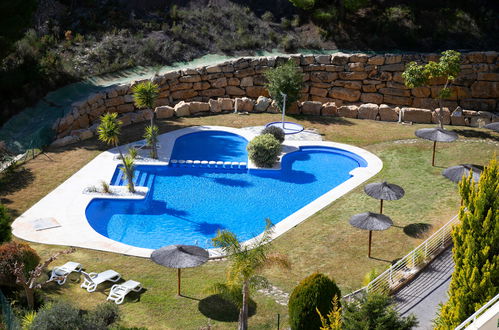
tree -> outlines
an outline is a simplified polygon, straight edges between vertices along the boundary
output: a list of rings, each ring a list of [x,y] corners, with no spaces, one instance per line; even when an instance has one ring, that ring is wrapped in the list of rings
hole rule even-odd
[[[32,17],[37,7],[37,1],[33,0],[12,0],[8,1],[0,1],[0,60],[6,56],[15,42],[22,37],[26,30],[31,25]]]
[[[221,249],[227,255],[230,262],[227,271],[227,284],[217,284],[214,289],[218,292],[233,297],[236,289],[241,288],[242,296],[242,300],[237,303],[240,307],[238,330],[248,330],[248,303],[250,296],[250,287],[252,287],[265,284],[265,280],[262,276],[257,276],[258,272],[267,267],[273,265],[277,265],[285,268],[289,268],[289,262],[285,256],[271,252],[272,246],[270,242],[272,238],[273,226],[269,219],[266,219],[266,228],[262,235],[257,238],[252,244],[245,245],[241,244],[235,234],[226,230],[218,231],[217,236],[212,239],[214,246]]]
[[[40,258],[36,252],[27,243],[19,243],[12,241],[0,245],[0,285],[5,286],[15,286],[16,279],[11,270],[11,267],[17,262],[22,262],[24,265],[24,272],[26,276],[37,266],[40,261]]]
[[[40,289],[44,285],[51,281],[39,282],[37,280],[42,274],[43,270],[53,261],[57,259],[60,255],[72,253],[76,250],[73,248],[67,250],[61,251],[53,255],[44,262],[37,265],[33,270],[29,271],[27,277],[25,271],[25,264],[21,261],[16,261],[11,267],[12,272],[16,278],[16,283],[21,285],[24,289],[26,294],[29,309],[34,309],[34,293],[36,289]]]
[[[134,169],[133,168],[133,162],[134,158],[130,156],[124,156],[121,151],[118,145],[121,131],[121,122],[117,118],[117,113],[107,113],[101,116],[101,122],[97,130],[99,140],[110,145],[112,145],[117,148],[121,159],[123,164],[124,171],[126,175],[128,184],[128,188],[130,192],[134,193],[135,191],[133,180]]]
[[[341,317],[342,309],[340,305],[338,296],[334,296],[332,302],[332,308],[330,312],[324,317],[318,308],[316,308],[316,312],[317,312],[319,316],[321,321],[321,325],[320,330],[342,330],[342,321]]]
[[[157,147],[159,130],[157,126],[153,125],[149,126],[146,126],[144,136],[145,139],[147,144],[152,147],[151,152],[151,157],[155,159],[159,158],[158,157],[157,152]]]
[[[6,242],[10,240],[11,238],[11,225],[10,227],[11,218],[6,207],[4,205],[0,204],[0,243]]]
[[[263,73],[268,82],[265,86],[268,90],[270,95],[277,103],[279,107],[283,110],[283,97],[281,93],[287,94],[286,101],[286,109],[291,104],[297,101],[300,97],[300,91],[303,85],[303,74],[300,72],[297,64],[291,60],[273,69],[270,69]]]
[[[344,330],[369,330],[386,329],[409,330],[418,325],[416,318],[412,315],[408,317],[400,317],[390,304],[390,298],[382,295],[370,294],[371,295],[364,296],[357,301],[346,303],[343,307],[343,318],[342,322]]]
[[[452,233],[453,243],[453,257],[455,266],[450,285],[448,302],[442,306],[436,322],[437,329],[447,329],[456,327],[491,299],[499,293],[499,167],[495,155],[482,172],[478,183],[474,182],[471,175],[459,183],[459,188],[463,203],[459,213],[460,224],[455,227]]]
[[[460,71],[461,54],[459,52],[452,50],[443,51],[439,62],[430,61],[427,65],[419,65],[415,62],[411,62],[407,65],[405,70],[402,74],[405,85],[410,88],[421,87],[428,85],[432,79],[444,78],[446,81],[443,87],[438,93],[437,97],[440,108],[433,110],[437,113],[437,117],[440,127],[443,128],[443,107],[442,100],[451,96],[452,92],[450,88]]]
[[[148,135],[148,128],[150,133],[156,133],[156,141],[157,143],[157,135],[158,129],[154,122],[155,115],[154,106],[157,98],[159,94],[159,89],[158,85],[150,81],[145,81],[137,84],[132,88],[133,96],[135,105],[139,108],[143,108],[150,109],[152,114],[151,119],[151,123],[149,127],[146,127],[145,135]],[[151,155],[153,159],[157,159],[157,144],[150,142],[154,139],[147,139],[146,137],[147,142],[152,149]]]

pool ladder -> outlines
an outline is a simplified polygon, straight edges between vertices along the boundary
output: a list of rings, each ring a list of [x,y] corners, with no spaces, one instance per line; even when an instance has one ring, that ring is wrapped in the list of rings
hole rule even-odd
[[[247,163],[245,162],[216,161],[198,160],[181,160],[171,159],[169,163],[170,167],[196,168],[207,168],[230,169],[235,169],[239,170],[243,169],[247,169]]]

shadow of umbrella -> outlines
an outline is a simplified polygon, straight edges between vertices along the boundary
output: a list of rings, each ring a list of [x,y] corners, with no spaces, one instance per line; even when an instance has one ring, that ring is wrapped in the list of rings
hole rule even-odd
[[[403,232],[407,235],[411,237],[420,239],[423,238],[427,237],[428,233],[428,232],[432,227],[432,225],[425,223],[413,223],[403,227]]]
[[[239,318],[239,309],[236,304],[226,299],[220,294],[216,294],[207,297],[201,300],[198,305],[198,310],[205,316],[209,318],[217,321],[226,322],[237,322]],[[257,304],[250,298],[248,305],[248,316],[250,317],[256,314]]]
[[[433,167],[435,162],[435,158],[436,142],[451,142],[455,141],[458,137],[457,133],[440,128],[424,128],[416,130],[415,134],[417,137],[433,141],[434,142],[433,146],[432,161],[432,165]]]

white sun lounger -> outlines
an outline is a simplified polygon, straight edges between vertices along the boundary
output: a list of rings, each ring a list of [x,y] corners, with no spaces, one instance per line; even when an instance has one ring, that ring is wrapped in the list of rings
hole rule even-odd
[[[112,286],[109,295],[106,299],[113,301],[117,304],[121,304],[124,300],[125,296],[130,292],[132,291],[137,292],[141,291],[142,289],[141,283],[133,280],[127,280],[127,281],[121,284],[116,284]]]
[[[95,291],[98,285],[106,281],[117,282],[121,278],[120,274],[112,270],[107,270],[100,273],[91,272],[93,273],[80,272],[84,275],[84,281],[81,286],[81,287],[86,289],[89,293]]]
[[[76,262],[67,262],[67,263],[61,266],[57,267],[54,268],[51,273],[49,281],[54,281],[60,285],[62,285],[66,282],[68,275],[72,273],[73,272],[81,272],[82,268],[82,265]]]

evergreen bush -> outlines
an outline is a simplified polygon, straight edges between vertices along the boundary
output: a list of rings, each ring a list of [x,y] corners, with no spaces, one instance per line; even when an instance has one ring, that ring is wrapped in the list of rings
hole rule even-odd
[[[79,329],[83,329],[83,320],[78,309],[67,303],[62,301],[60,301],[46,308],[41,309],[37,314],[31,324],[30,329],[43,330],[56,330]]]
[[[6,242],[10,240],[11,238],[11,225],[10,227],[11,218],[6,207],[4,205],[0,204],[0,243]]]
[[[40,258],[36,252],[26,243],[8,242],[0,245],[0,285],[11,286],[16,286],[16,279],[12,271],[12,267],[16,262],[20,262],[24,263],[24,272],[27,277],[29,272],[37,266],[40,261]]]
[[[302,330],[311,329],[315,330],[320,328],[322,324],[319,314],[326,315],[332,310],[332,303],[334,296],[341,297],[341,291],[333,280],[322,274],[315,273],[302,280],[299,284],[293,291],[290,297],[288,305],[289,317],[289,322],[292,330]]]
[[[281,144],[285,139],[285,134],[284,130],[276,126],[270,126],[265,128],[264,128],[261,133],[261,135],[268,134],[272,134]]]
[[[259,167],[264,167],[271,168],[277,160],[279,155],[281,151],[281,145],[277,139],[271,134],[264,134],[256,137],[248,143],[247,149],[248,153],[248,157]]]

